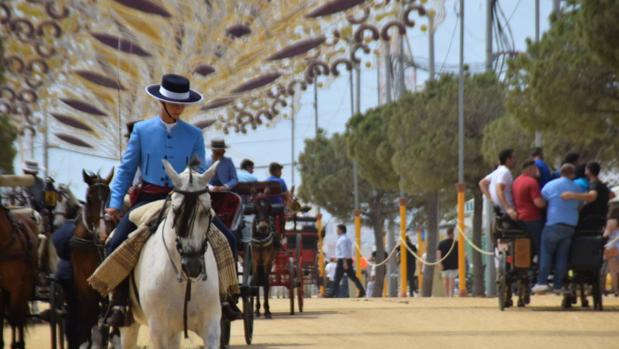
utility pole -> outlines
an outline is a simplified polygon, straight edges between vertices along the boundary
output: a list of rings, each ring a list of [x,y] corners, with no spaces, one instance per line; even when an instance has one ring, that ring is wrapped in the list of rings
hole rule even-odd
[[[459,150],[458,163],[458,183],[457,187],[458,219],[458,246],[459,286],[460,296],[466,296],[466,267],[464,232],[464,215],[465,193],[464,170],[464,0],[460,0],[460,46],[459,69],[458,109],[458,146]]]
[[[295,184],[295,113],[294,98],[294,94],[292,94],[291,97],[291,185],[294,186]]]
[[[318,135],[319,126],[318,119],[318,95],[317,76],[315,76],[314,79],[314,105],[315,133],[316,138]]]
[[[49,125],[49,115],[46,111],[43,119],[44,125],[43,141],[44,171],[44,176],[46,179],[49,175],[49,129],[48,131]]]
[[[361,221],[360,206],[357,162],[353,159],[353,180],[354,202],[354,211],[355,241],[356,246],[355,251],[355,270],[358,278],[361,274],[360,270],[361,250],[360,252],[361,244]],[[350,94],[350,103],[351,117],[356,114],[356,110],[354,98],[355,93],[354,84],[354,74],[358,67],[356,66],[350,70],[349,80]],[[358,89],[360,92],[360,83]],[[359,75],[359,82],[360,80],[360,72]]]
[[[496,0],[487,0],[486,32],[486,71],[488,72],[493,71],[493,63],[494,59],[492,42],[493,38],[493,8]],[[486,256],[485,283],[486,294],[489,296],[496,296],[496,274],[494,256]],[[482,199],[485,204],[483,210],[486,214],[486,222],[482,225],[488,229],[485,229],[487,236],[490,237],[490,230],[492,226],[493,216],[493,205],[484,198]],[[491,240],[489,237],[486,241],[486,250],[492,250]]]
[[[540,0],[535,0],[535,43],[539,42],[540,38]],[[543,143],[543,140],[541,131],[537,130],[535,132],[535,146],[538,147],[542,147]],[[554,1],[556,2],[552,5],[557,5],[556,11],[557,9],[558,11],[558,1]]]
[[[434,33],[434,20],[435,14],[432,10],[428,17],[429,23],[429,28],[428,32],[429,36],[428,38],[429,44],[429,81],[433,81],[435,77],[435,56]]]
[[[559,0],[553,0],[553,13],[558,13],[560,11],[561,7],[561,1]]]

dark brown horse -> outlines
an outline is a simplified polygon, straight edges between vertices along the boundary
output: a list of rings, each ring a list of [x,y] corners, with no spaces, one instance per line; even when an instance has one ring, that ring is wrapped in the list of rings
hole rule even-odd
[[[30,214],[22,214],[12,213],[4,206],[0,204],[0,330],[4,327],[5,316],[12,330],[12,349],[25,349],[24,331],[28,314],[28,301],[32,298],[34,289],[38,263],[37,258],[38,236],[38,227],[36,222],[32,219]],[[3,333],[0,331],[0,348],[4,348]]]
[[[86,342],[91,342],[91,331],[96,324],[100,314],[103,299],[100,294],[90,287],[87,281],[102,261],[104,257],[103,250],[103,245],[108,232],[107,225],[104,221],[104,213],[110,194],[109,185],[113,177],[114,169],[106,178],[102,178],[97,174],[89,173],[83,170],[83,179],[88,186],[85,205],[77,217],[75,230],[71,242],[71,263],[73,267],[73,276],[75,296],[77,304],[76,310],[77,326],[74,330],[74,338],[70,339],[70,348]]]
[[[274,260],[279,250],[279,240],[275,226],[272,208],[267,195],[260,195],[254,198],[255,214],[255,218],[252,227],[252,240],[251,244],[252,252],[252,273],[254,277],[252,280],[253,286],[263,286],[264,304],[264,312],[265,318],[269,319],[272,317],[269,304],[269,292],[270,288],[269,277]],[[260,316],[260,297],[257,295],[255,312],[256,316]]]

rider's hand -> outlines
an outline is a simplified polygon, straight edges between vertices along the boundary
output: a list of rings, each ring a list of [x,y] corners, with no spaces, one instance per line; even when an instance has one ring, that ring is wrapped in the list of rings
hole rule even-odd
[[[120,219],[121,214],[120,211],[115,208],[107,208],[105,209],[106,215],[112,216],[112,219],[116,220],[116,221]]]
[[[560,199],[567,200],[571,200],[572,198],[572,194],[569,192],[566,192],[562,193],[560,197],[562,198]]]

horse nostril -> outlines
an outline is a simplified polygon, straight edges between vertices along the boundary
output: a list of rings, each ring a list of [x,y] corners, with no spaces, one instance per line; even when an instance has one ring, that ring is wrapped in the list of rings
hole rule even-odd
[[[182,267],[188,277],[193,278],[197,278],[202,272],[203,267],[202,269],[203,264],[200,258],[183,258],[182,263]]]

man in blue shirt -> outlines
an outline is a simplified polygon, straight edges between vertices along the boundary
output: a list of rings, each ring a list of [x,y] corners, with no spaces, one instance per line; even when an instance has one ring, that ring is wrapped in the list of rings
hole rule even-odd
[[[582,192],[581,188],[572,181],[575,176],[575,167],[571,164],[564,164],[560,170],[561,177],[550,182],[542,189],[542,196],[548,202],[547,220],[546,225],[542,233],[540,268],[536,285],[531,289],[535,293],[544,293],[550,290],[547,279],[554,264],[554,292],[561,292],[567,269],[570,245],[579,217],[579,201],[562,199],[561,195],[566,192]]]
[[[539,179],[540,188],[543,188],[552,178],[552,174],[549,168],[545,162],[543,155],[543,151],[541,147],[535,147],[532,153],[532,156],[535,162],[535,164],[538,169],[540,174]]]
[[[224,140],[214,139],[209,147],[212,152],[211,158],[206,161],[206,168],[209,168],[215,161],[219,161],[216,173],[209,183],[211,187],[211,191],[215,192],[228,191],[234,188],[238,182],[237,173],[232,159],[224,156],[227,148],[228,148]]]
[[[238,181],[241,183],[249,183],[256,182],[258,181],[257,177],[253,174],[254,170],[254,162],[248,159],[244,159],[241,163],[240,168],[241,168],[239,172],[238,173]]]
[[[276,182],[280,184],[281,190],[281,196],[274,197],[270,200],[272,204],[288,204],[290,197],[285,181],[281,178],[283,166],[280,164],[275,162],[270,164],[269,169],[270,176],[265,181],[272,182]]]

